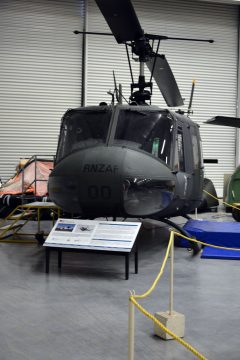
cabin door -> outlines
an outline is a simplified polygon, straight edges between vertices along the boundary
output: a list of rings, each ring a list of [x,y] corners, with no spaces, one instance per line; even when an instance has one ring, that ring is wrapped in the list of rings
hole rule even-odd
[[[193,166],[193,170],[192,174],[193,174],[192,195],[193,200],[200,200],[202,199],[203,179],[204,179],[203,164],[201,146],[201,140],[198,128],[195,126],[190,126],[191,143],[192,147]]]

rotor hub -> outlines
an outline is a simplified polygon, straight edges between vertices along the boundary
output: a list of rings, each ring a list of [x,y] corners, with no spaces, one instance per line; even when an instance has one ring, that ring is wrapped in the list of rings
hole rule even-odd
[[[133,53],[137,55],[139,57],[139,61],[141,62],[145,62],[148,61],[151,56],[152,52],[152,49],[149,43],[149,39],[144,36],[143,37],[139,39],[132,42],[132,49]]]

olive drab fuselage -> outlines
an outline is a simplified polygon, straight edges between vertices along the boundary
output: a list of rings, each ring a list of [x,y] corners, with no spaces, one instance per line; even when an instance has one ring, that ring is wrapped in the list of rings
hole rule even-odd
[[[66,212],[77,214],[83,217],[115,216],[132,217],[150,217],[158,219],[179,215],[184,215],[199,206],[202,197],[203,177],[203,167],[201,151],[201,144],[198,125],[191,121],[187,116],[153,106],[115,105],[117,106],[91,106],[68,110],[62,120],[55,165],[49,179],[48,188],[50,198]]]

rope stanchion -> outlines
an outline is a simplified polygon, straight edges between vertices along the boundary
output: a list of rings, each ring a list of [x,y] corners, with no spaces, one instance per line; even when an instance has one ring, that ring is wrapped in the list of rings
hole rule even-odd
[[[128,360],[134,360],[134,341],[135,323],[135,311],[133,302],[130,300],[133,295],[133,294],[130,290],[130,294],[128,307],[129,311],[128,324]]]
[[[171,248],[174,242],[174,235],[177,234],[173,231],[171,231],[170,236],[169,242],[167,248],[162,265],[158,274],[156,278],[151,286],[147,291],[140,295],[130,295],[129,300],[130,301],[136,306],[139,311],[149,318],[156,324],[165,332],[171,336],[174,339],[184,346],[190,351],[199,359],[203,360],[207,360],[208,359],[201,354],[192,346],[169,329],[162,324],[155,316],[150,313],[145,309],[138,303],[137,299],[143,299],[150,295],[152,293],[162,276],[171,250]]]
[[[135,305],[137,309],[150,319],[162,329],[165,333],[169,334],[172,338],[176,340],[187,349],[193,353],[197,358],[203,360],[207,360],[207,358],[203,355],[191,345],[188,343],[165,326],[153,315],[140,305],[137,299],[143,299],[150,295],[153,291],[160,280],[162,276],[172,247],[174,243],[174,237],[176,236],[184,238],[190,241],[202,244],[202,245],[220,249],[240,251],[240,248],[231,248],[220,246],[214,245],[200,241],[196,239],[190,238],[184,235],[174,231],[171,231],[169,240],[165,255],[159,272],[156,278],[153,282],[149,289],[142,294],[136,295],[131,294],[128,300]],[[173,306],[173,298],[171,301],[171,297],[173,297],[173,290],[170,285],[170,303],[169,307],[170,312]],[[128,360],[134,360],[133,357]],[[174,279],[171,279],[172,284]],[[171,278],[173,276],[170,272]],[[134,352],[134,349],[131,350]],[[173,261],[173,254],[172,259]],[[173,272],[173,266],[172,269]]]
[[[174,269],[174,236],[171,244],[170,257],[170,277],[169,300],[169,315],[172,315],[173,311],[173,287]]]
[[[173,338],[179,342],[179,343],[185,347],[195,355],[198,359],[203,360],[207,360],[207,358],[201,354],[192,346],[184,340],[176,335],[176,334],[163,325],[163,324],[139,304],[136,300],[134,296],[132,296],[131,295],[130,300],[138,309],[141,312],[155,323],[168,334]]]

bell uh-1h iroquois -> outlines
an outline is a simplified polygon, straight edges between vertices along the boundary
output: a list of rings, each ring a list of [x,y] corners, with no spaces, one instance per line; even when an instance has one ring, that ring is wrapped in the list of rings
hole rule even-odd
[[[141,27],[130,0],[95,0],[111,30],[112,34],[103,33],[99,35],[114,35],[118,43],[125,44],[132,78],[130,101],[128,105],[117,104],[81,107],[67,111],[62,120],[55,165],[49,179],[49,197],[66,212],[78,214],[83,217],[93,218],[106,216],[117,217],[154,218],[169,223],[169,217],[187,214],[202,203],[203,167],[200,141],[199,126],[180,111],[174,112],[147,104],[151,100],[153,76],[168,106],[177,107],[183,105],[183,100],[172,72],[165,56],[158,54],[160,41],[170,39],[214,42],[207,40],[176,38],[169,38],[165,36],[146,34]],[[138,82],[134,84],[128,48],[139,58],[140,72]],[[145,82],[144,69],[145,63],[151,74],[150,81]],[[156,45],[156,52],[150,41]],[[122,95],[115,89],[118,96]]]

